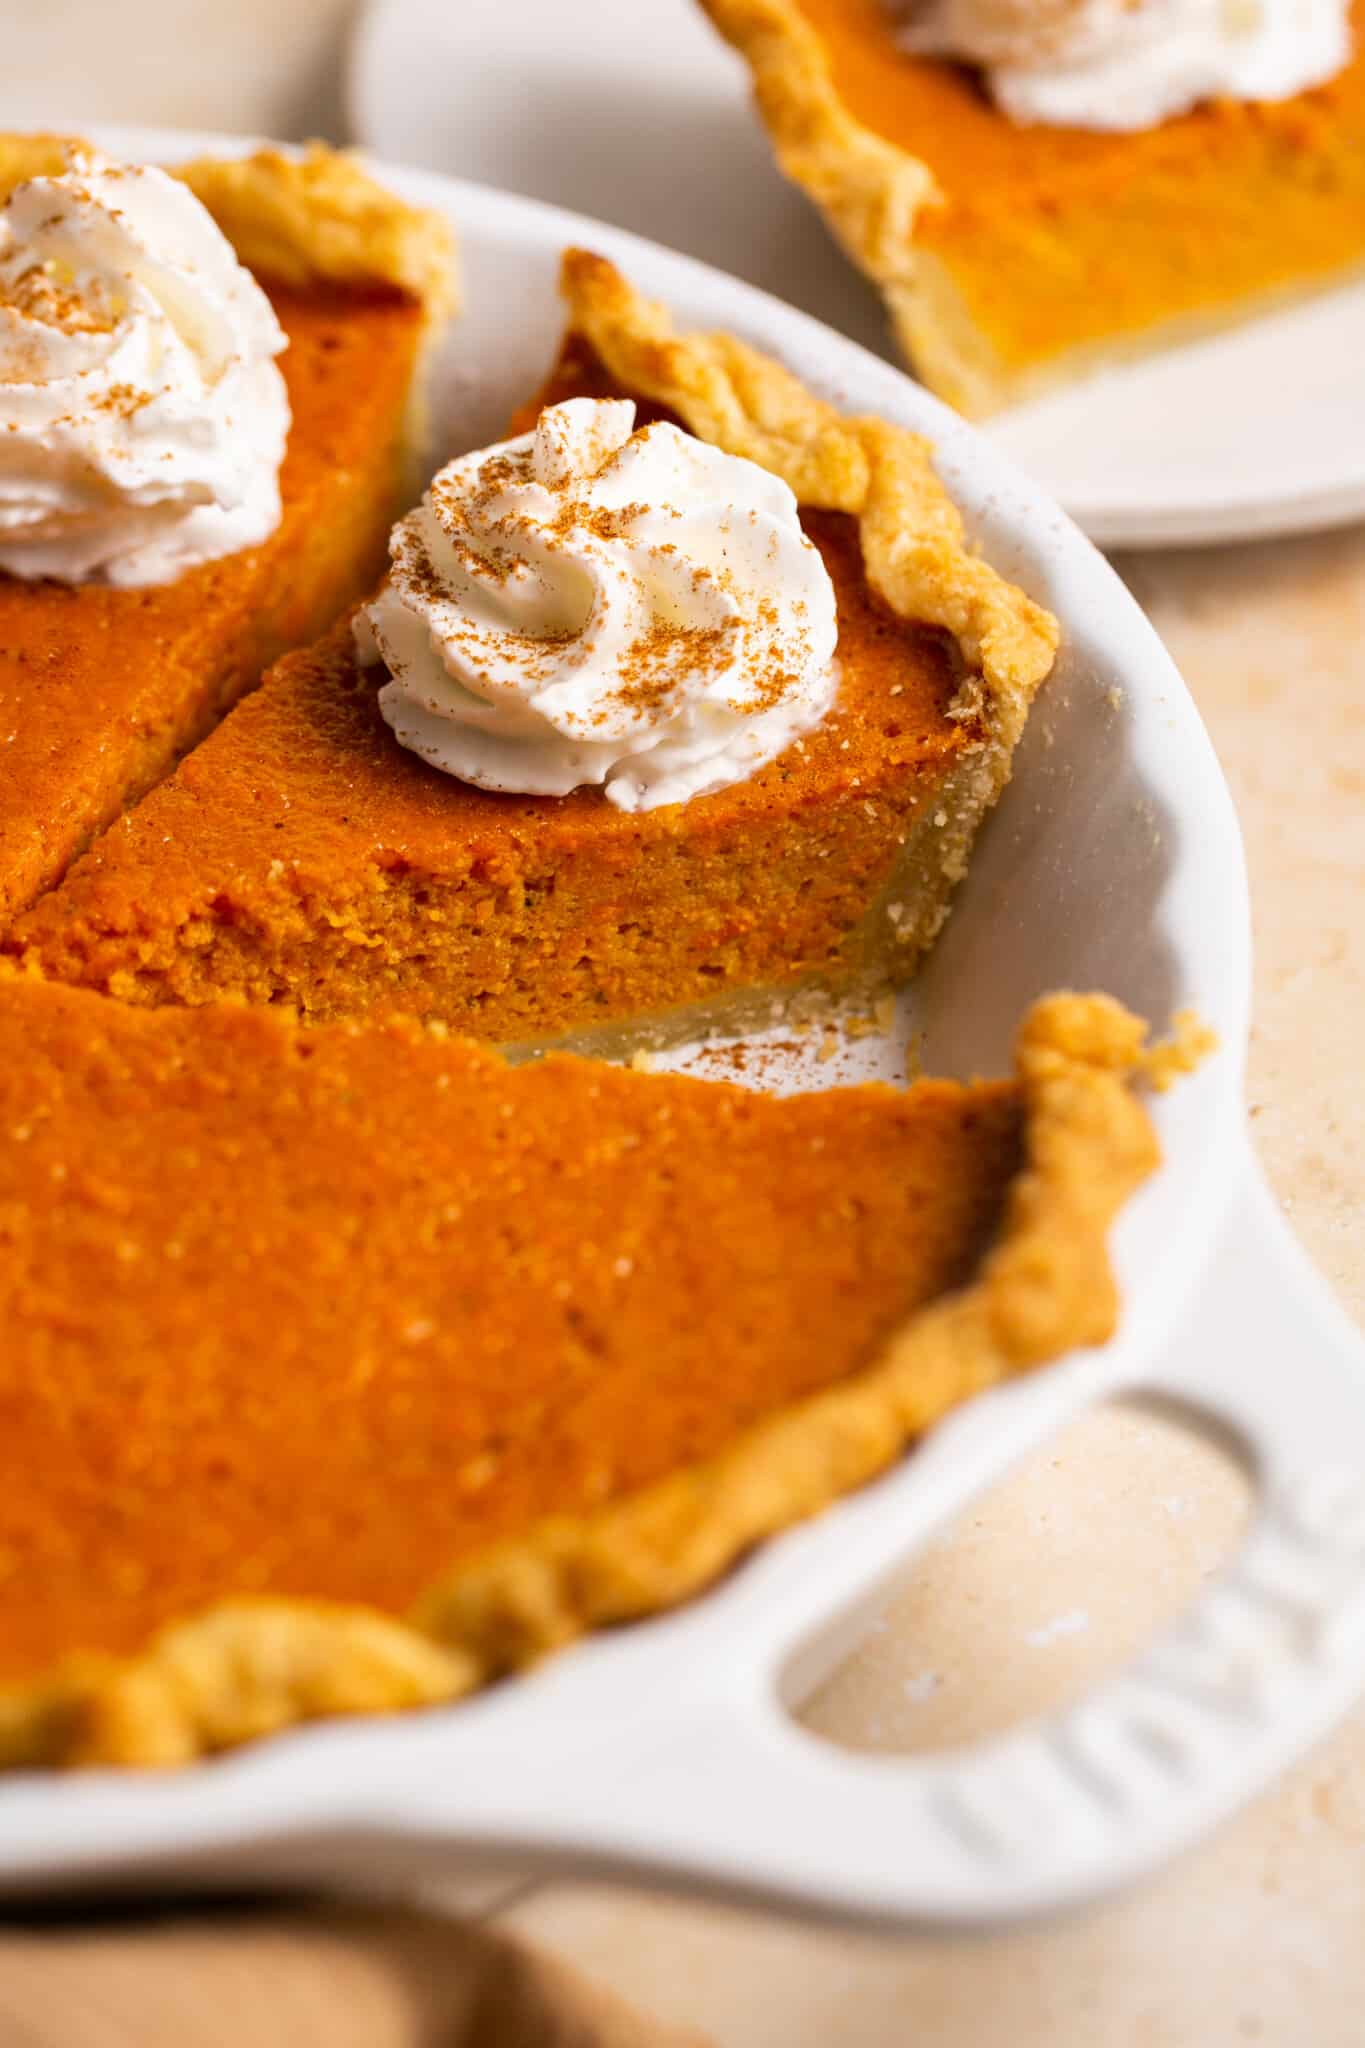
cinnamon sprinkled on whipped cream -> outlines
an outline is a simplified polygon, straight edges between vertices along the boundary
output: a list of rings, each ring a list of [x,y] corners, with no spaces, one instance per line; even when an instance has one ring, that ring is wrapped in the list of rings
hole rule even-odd
[[[0,570],[22,577],[139,585],[169,582],[191,566],[263,541],[282,515],[278,479],[290,418],[284,382],[275,360],[286,341],[268,300],[206,210],[184,185],[160,170],[116,164],[92,151],[73,147],[66,170],[19,185],[0,214]]]
[[[556,796],[590,783],[627,812],[673,803],[746,779],[824,717],[835,696],[835,593],[820,556],[801,530],[795,497],[779,478],[663,422],[636,429],[632,401],[575,399],[544,411],[533,434],[455,460],[437,475],[422,504],[393,530],[391,578],[356,626],[361,657],[384,660],[392,677],[379,694],[382,713],[401,742],[447,773],[492,790]]]

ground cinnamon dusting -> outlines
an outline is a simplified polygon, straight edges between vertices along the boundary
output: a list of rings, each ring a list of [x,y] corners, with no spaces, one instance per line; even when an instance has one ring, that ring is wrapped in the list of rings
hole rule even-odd
[[[641,538],[643,522],[682,516],[672,506],[633,501],[617,506],[598,505],[574,491],[572,479],[561,490],[542,484],[554,507],[548,517],[519,510],[508,494],[535,481],[532,448],[501,450],[481,462],[475,478],[440,478],[431,486],[431,503],[446,542],[471,579],[505,583],[514,576],[534,575],[537,551],[560,542],[568,552],[584,535],[606,546],[628,540],[665,563],[679,555],[675,543]],[[746,611],[714,627],[698,627],[659,617],[616,658],[614,684],[588,722],[600,728],[621,706],[636,714],[666,716],[682,691],[739,670],[726,701],[737,711],[760,713],[772,708],[800,686],[809,649],[809,633],[792,636],[797,666],[778,665],[772,655],[782,621],[774,598],[746,599]],[[451,592],[419,537],[414,520],[400,537],[396,556],[403,575],[420,604],[442,604]],[[496,637],[517,642],[519,660],[535,676],[539,646],[552,656],[576,639],[592,652],[591,615],[578,626],[554,632],[518,633],[500,624]],[[443,616],[442,635],[475,670],[487,635],[451,606]],[[696,567],[692,572],[693,587],[735,587],[724,568]],[[661,423],[655,418],[638,427],[631,439],[646,439]]]
[[[0,301],[23,319],[73,334],[111,333],[117,324],[117,311],[108,306],[101,290],[78,292],[65,282],[56,264],[49,261],[33,264],[10,281]]]

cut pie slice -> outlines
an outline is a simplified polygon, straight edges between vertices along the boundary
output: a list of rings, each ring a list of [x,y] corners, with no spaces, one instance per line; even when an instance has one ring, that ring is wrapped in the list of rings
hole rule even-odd
[[[452,1698],[595,1627],[650,1613],[694,1594],[755,1543],[868,1479],[955,1401],[1111,1332],[1116,1302],[1104,1246],[1112,1216],[1157,1156],[1151,1126],[1130,1084],[1147,1063],[1141,1026],[1107,998],[1057,997],[1036,1005],[1021,1030],[1013,1081],[857,1087],[780,1100],[726,1085],[554,1057],[522,1067],[404,1020],[306,1030],[262,1009],[142,1010],[12,976],[0,992],[0,1396],[8,1473],[0,1504],[0,1764],[175,1763],[318,1714],[394,1708]]]
[[[241,160],[203,160],[180,172],[267,291],[289,343],[281,362],[293,418],[281,478],[283,519],[265,542],[203,564],[158,588],[0,579],[0,925],[33,901],[119,812],[162,778],[285,649],[310,640],[379,576],[394,509],[412,486],[421,358],[454,293],[449,231],[440,218],[406,207],[345,158],[318,147],[298,160],[267,152]],[[64,146],[48,137],[0,136],[0,200],[27,178],[65,169]]]
[[[512,1048],[564,1041],[594,1052],[679,1037],[720,1020],[736,1028],[811,997],[874,993],[905,980],[942,923],[980,821],[1000,792],[1034,692],[1053,662],[1056,622],[971,551],[921,438],[875,419],[845,419],[771,361],[725,335],[681,335],[603,259],[572,252],[564,268],[572,332],[543,401],[616,392],[678,417],[694,435],[770,468],[792,487],[837,591],[839,695],[826,721],[746,781],[686,803],[626,814],[591,787],[558,799],[489,793],[436,771],[396,742],[376,707],[384,670],[358,667],[348,626],[291,659],[14,929],[8,947],[49,977],[100,988],[136,1004],[204,1003],[225,996],[289,1005],[312,1021],[398,1008]]]
[[[1356,55],[1332,82],[1277,104],[1218,100],[1134,134],[1017,124],[995,106],[967,67],[901,50],[889,0],[701,0],[709,16],[751,65],[760,111],[784,171],[811,195],[853,259],[883,291],[906,356],[929,385],[969,414],[983,414],[1106,360],[1152,348],[1237,319],[1365,268],[1365,0],[1352,0]]]

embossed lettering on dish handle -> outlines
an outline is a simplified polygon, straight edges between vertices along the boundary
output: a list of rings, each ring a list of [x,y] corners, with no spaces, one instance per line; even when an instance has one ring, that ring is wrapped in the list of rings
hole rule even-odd
[[[1174,1794],[1196,1790],[1249,1735],[1261,1734],[1293,1706],[1293,1694],[1314,1684],[1323,1665],[1358,1649],[1365,1630],[1365,1476],[1335,1467],[1318,1469],[1267,1497],[1244,1549],[1188,1615],[1117,1676],[1054,1717],[943,1769],[931,1792],[928,1807],[961,1851],[987,1862],[1038,1856],[1045,1842],[1058,1849],[1076,1837],[1123,1827]]]

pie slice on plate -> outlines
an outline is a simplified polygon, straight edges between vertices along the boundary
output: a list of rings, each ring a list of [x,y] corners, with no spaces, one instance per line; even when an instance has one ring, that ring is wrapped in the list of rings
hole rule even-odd
[[[407,1020],[301,1028],[273,1012],[236,1006],[148,1011],[12,975],[0,990],[0,1394],[8,1473],[0,1502],[0,1765],[175,1764],[318,1715],[392,1709],[452,1699],[594,1628],[648,1614],[694,1595],[756,1543],[869,1479],[954,1402],[1111,1332],[1116,1302],[1104,1244],[1113,1214],[1155,1163],[1156,1141],[1131,1084],[1149,1063],[1141,1026],[1108,998],[1065,996],[1040,1002],[1022,1025],[1013,1080],[858,1087],[778,1100],[731,1086],[556,1057],[521,1066]]]
[[[291,658],[12,930],[6,948],[47,977],[110,992],[135,1005],[204,1004],[225,997],[289,1006],[312,1022],[398,1009],[514,1049],[566,1043],[598,1053],[681,1038],[720,1022],[735,1029],[831,996],[871,998],[906,979],[942,924],[978,826],[1002,789],[1034,694],[1053,663],[1057,622],[971,550],[921,437],[874,418],[847,419],[772,361],[725,334],[681,334],[604,259],[573,251],[563,265],[570,333],[548,387],[520,424],[567,398],[631,397],[642,419],[672,419],[700,442],[758,465],[790,486],[837,600],[838,695],[823,721],[741,782],[653,809],[621,810],[596,786],[557,796],[511,794],[459,782],[396,741],[379,707],[386,669],[358,664],[349,623]]]
[[[412,488],[423,350],[453,301],[452,251],[445,221],[402,204],[348,159],[317,146],[298,160],[267,151],[241,160],[202,160],[178,172],[266,291],[289,345],[280,360],[292,419],[280,477],[281,517],[265,540],[187,568],[172,580],[129,587],[102,580],[69,583],[0,575],[0,924],[24,908],[128,805],[157,783],[286,648],[311,640],[379,575],[393,512]],[[0,201],[30,179],[62,176],[85,148],[48,137],[0,136]],[[149,369],[147,387],[114,384],[100,402],[145,417],[158,379]],[[191,316],[153,270],[153,291],[164,291],[182,330]],[[48,302],[48,330],[74,315]],[[12,317],[24,308],[0,289],[0,311]],[[8,424],[17,418],[12,381],[3,400]],[[23,485],[6,479],[5,510]],[[191,443],[200,423],[191,417],[183,430]]]
[[[853,259],[882,290],[907,359],[931,387],[969,414],[981,415],[1094,366],[1236,320],[1365,268],[1365,3],[1351,0],[1355,55],[1329,82],[1277,102],[1217,98],[1132,133],[1018,121],[993,102],[975,71],[942,56],[909,54],[897,37],[911,9],[882,0],[701,0],[709,16],[751,65],[759,110],[784,171],[810,194]],[[1025,10],[1011,4],[995,14],[1016,20]]]

